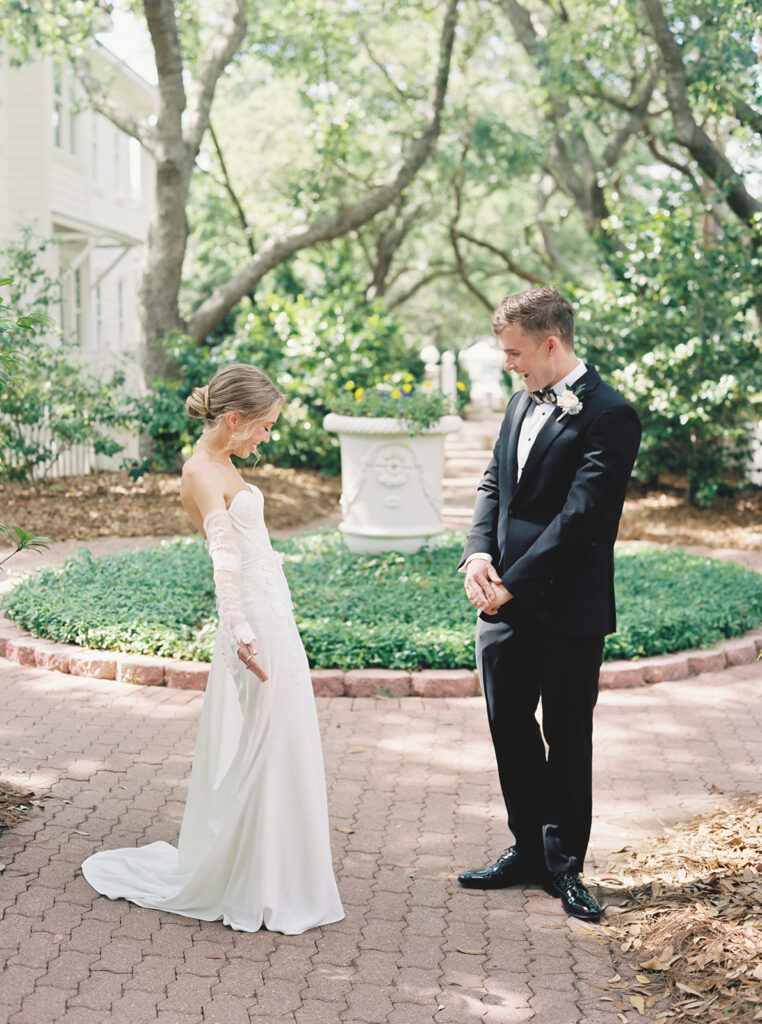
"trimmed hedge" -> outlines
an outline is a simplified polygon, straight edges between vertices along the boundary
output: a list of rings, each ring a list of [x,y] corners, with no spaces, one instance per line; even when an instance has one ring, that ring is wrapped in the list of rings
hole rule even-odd
[[[411,556],[392,554],[361,556],[348,553],[339,532],[305,534],[275,545],[283,552],[297,620],[311,665],[346,669],[377,666],[400,669],[474,667],[474,611],[464,595],[461,578],[455,571],[465,535],[445,533],[434,550]],[[84,646],[189,659],[210,660],[217,624],[210,562],[199,538],[169,540],[152,549],[99,557],[81,551],[60,567],[43,568],[15,587],[3,604],[6,615],[36,635]],[[762,577],[740,566],[673,550],[641,550],[616,555],[619,630],[606,640],[605,658],[634,658],[706,646],[756,627],[762,619]]]

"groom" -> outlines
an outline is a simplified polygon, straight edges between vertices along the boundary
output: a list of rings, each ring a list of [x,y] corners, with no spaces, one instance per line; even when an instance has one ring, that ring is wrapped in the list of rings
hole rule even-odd
[[[641,428],[634,409],[574,354],[574,310],[555,288],[546,287],[506,297],[493,315],[492,326],[505,357],[505,368],[523,379],[524,389],[510,399],[492,458],[479,485],[472,524],[461,564],[468,597],[479,611],[476,639],[477,657],[500,780],[515,843],[489,868],[461,873],[459,883],[467,888],[500,888],[535,880],[544,882],[571,915],[591,921],[600,917],[600,908],[581,880],[592,817],[592,723],[605,635],[615,630],[613,550],[627,484],[639,446]],[[534,715],[541,700],[543,734]]]

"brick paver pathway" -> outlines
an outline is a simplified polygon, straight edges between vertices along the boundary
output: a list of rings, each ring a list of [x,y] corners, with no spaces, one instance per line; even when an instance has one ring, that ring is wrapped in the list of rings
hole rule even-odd
[[[603,999],[623,997],[607,986],[614,970],[602,930],[566,918],[558,903],[536,888],[483,894],[458,889],[457,870],[487,864],[508,842],[482,699],[380,701],[343,698],[318,701],[324,740],[335,861],[347,918],[339,924],[295,937],[232,932],[218,923],[200,923],[96,896],[84,880],[78,866],[93,850],[178,837],[202,693],[100,681],[26,668],[0,660],[4,709],[0,739],[0,775],[47,797],[26,822],[0,837],[0,960],[0,1024],[195,1024],[199,1022],[279,1024],[515,1024],[618,1024],[649,1019]],[[711,809],[731,794],[758,790],[762,757],[762,668],[757,664],[641,689],[603,692],[596,715],[596,812],[588,869],[593,874],[619,849]],[[475,491],[500,419],[488,416],[448,439],[444,524],[450,529],[468,526]],[[61,544],[41,558],[25,553],[14,560],[0,590],[30,567],[63,560],[79,544]],[[150,543],[150,539],[101,538],[88,545],[98,553]],[[712,552],[762,570],[762,553]]]
[[[294,937],[234,932],[217,923],[201,923],[97,896],[87,885],[78,866],[95,849],[177,838],[203,694],[72,677],[0,661],[4,708],[0,774],[47,797],[27,821],[0,837],[0,949],[6,968],[0,979],[0,1021],[9,1024],[195,1024],[199,1022],[278,1024],[515,1024],[620,1024],[619,1010],[604,999],[613,970],[606,937],[600,929],[567,919],[557,902],[536,888],[485,893],[460,891],[454,876],[459,869],[484,865],[507,843],[482,699],[320,700],[336,870],[347,915],[342,923]],[[602,694],[596,718],[596,814],[589,871],[599,870],[611,852],[712,808],[731,794],[758,789],[762,762],[762,708],[759,664],[676,683]],[[633,1010],[625,1019],[646,1021]]]

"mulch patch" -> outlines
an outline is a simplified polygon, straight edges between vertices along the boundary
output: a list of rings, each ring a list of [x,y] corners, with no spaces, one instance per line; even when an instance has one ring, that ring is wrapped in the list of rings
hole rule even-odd
[[[34,484],[15,482],[0,482],[0,522],[23,526],[27,531],[56,540],[83,540],[99,536],[148,536],[191,535],[194,531],[179,501],[180,476],[168,474],[149,474],[134,482],[125,471],[54,479]],[[749,488],[732,497],[719,498],[710,509],[696,509],[687,503],[683,487],[677,485],[646,493],[631,492],[625,504],[618,539],[663,544],[754,550],[762,550],[762,488]],[[340,479],[309,470],[284,469],[266,463],[257,469],[244,471],[244,476],[263,491],[265,498],[265,519],[270,530],[301,529],[318,519],[339,514]]]
[[[138,480],[132,480],[126,472],[105,472],[86,476],[61,477],[36,483],[6,482],[0,483],[0,522],[21,525],[26,531],[55,541],[88,539],[101,536],[147,536],[190,535],[195,532],[179,500],[180,476],[162,473],[148,474]],[[340,479],[309,470],[285,469],[266,464],[255,470],[244,470],[244,477],[262,490],[265,500],[265,517],[269,530],[299,529],[319,518],[339,513]]]
[[[611,987],[622,992],[600,998],[626,1011],[642,1014],[658,1004],[657,1024],[685,1022],[749,1024],[762,1018],[762,796],[733,798],[719,810],[657,837],[644,849],[607,868],[610,873],[593,881],[614,893],[603,928],[611,938],[613,958],[623,973],[638,972],[626,982],[619,976]]]
[[[43,807],[35,792],[22,789],[8,782],[0,781],[0,829],[10,827],[19,823],[27,816],[33,806]]]
[[[717,498],[710,508],[695,508],[687,502],[684,486],[676,485],[641,494],[632,488],[625,504],[618,536],[619,540],[633,540],[672,545],[762,550],[762,488],[748,487],[732,496]]]

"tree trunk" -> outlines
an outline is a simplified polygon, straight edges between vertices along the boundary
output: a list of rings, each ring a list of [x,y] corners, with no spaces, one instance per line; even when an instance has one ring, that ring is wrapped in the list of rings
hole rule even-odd
[[[186,328],[179,312],[178,300],[182,277],[182,269],[188,235],[186,211],[189,183],[189,169],[174,161],[164,160],[157,166],[156,181],[157,204],[145,246],[139,291],[139,307],[141,330],[140,344],[142,383],[144,388],[149,389],[152,379],[158,376],[172,376],[173,367],[160,340],[171,331],[182,331]]]

